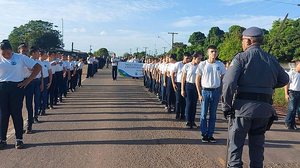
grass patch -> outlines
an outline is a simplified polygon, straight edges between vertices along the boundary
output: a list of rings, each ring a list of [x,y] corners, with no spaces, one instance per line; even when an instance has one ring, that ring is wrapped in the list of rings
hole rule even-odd
[[[285,99],[284,88],[277,88],[279,89],[275,89],[275,93],[273,97],[273,104],[276,106],[287,107],[288,103]]]

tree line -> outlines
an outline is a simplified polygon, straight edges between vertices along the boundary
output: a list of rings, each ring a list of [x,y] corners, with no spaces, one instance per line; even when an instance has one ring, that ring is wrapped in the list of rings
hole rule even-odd
[[[203,33],[199,31],[191,34],[188,41],[192,45],[189,45],[179,42],[174,43],[174,49],[168,52],[177,54],[177,59],[181,60],[184,52],[192,53],[196,51],[205,53],[207,47],[212,44],[217,46],[219,50],[219,59],[223,61],[228,61],[232,60],[234,56],[238,53],[242,51],[241,41],[242,33],[246,28],[238,25],[232,25],[226,33],[218,27],[212,27],[209,31],[207,36]],[[300,57],[300,19],[287,19],[283,29],[280,33],[279,30],[280,25],[282,21],[278,20],[274,21],[270,30],[263,29],[265,35],[264,42],[262,48],[266,51],[268,51],[271,45],[275,43],[270,53],[275,56],[281,62],[288,62],[295,58]],[[274,42],[275,38],[278,33],[279,33],[278,41]]]

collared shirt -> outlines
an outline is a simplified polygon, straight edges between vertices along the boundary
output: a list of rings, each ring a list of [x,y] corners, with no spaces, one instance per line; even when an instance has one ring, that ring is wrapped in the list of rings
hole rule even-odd
[[[54,60],[56,61],[56,72],[58,72],[63,71],[64,67],[63,65],[63,61],[62,61],[59,59]]]
[[[178,61],[180,62],[176,62],[174,66],[173,71],[174,72],[176,77],[176,81],[175,82],[181,83],[182,73],[183,67],[184,65],[182,61]]]
[[[221,83],[221,76],[225,74],[226,71],[225,66],[223,63],[217,60],[213,63],[209,63],[208,60],[206,60],[199,63],[196,73],[196,74],[201,76],[201,86],[204,88],[216,88],[220,87]]]
[[[300,73],[295,71],[296,70],[292,70],[288,72],[289,78],[289,90],[296,91],[300,91]]]
[[[112,67],[113,66],[117,66],[119,61],[119,59],[115,58],[111,58]]]
[[[195,83],[196,76],[196,72],[198,65],[197,63],[197,65],[193,65],[191,61],[190,63],[185,64],[183,67],[183,68],[182,72],[185,73],[186,73],[186,82],[191,83]]]
[[[36,77],[36,79],[37,79],[41,78],[43,71],[41,70]],[[43,65],[42,61],[41,61],[37,59],[35,60],[34,61],[43,67]]]
[[[40,62],[43,64],[41,65],[42,67],[43,78],[49,77],[49,70],[51,70],[51,66],[49,62],[50,61],[45,60]]]
[[[82,63],[84,62],[79,62],[78,65],[78,69],[82,69],[84,64]]]
[[[11,59],[7,59],[0,55],[0,82],[8,81],[13,82],[18,82],[23,81],[25,77],[24,74],[24,69],[25,67],[31,69],[33,68],[36,63],[35,61],[26,56],[20,54],[14,53],[13,52]]]

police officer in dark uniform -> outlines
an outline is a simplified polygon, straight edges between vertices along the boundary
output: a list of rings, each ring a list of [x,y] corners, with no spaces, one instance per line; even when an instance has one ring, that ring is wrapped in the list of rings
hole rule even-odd
[[[242,35],[242,43],[243,51],[235,56],[230,66],[223,79],[223,108],[224,116],[234,118],[229,130],[229,156],[228,167],[240,168],[243,167],[242,154],[244,144],[246,136],[248,135],[249,143],[250,168],[263,168],[265,132],[272,116],[277,114],[276,113],[272,106],[272,96],[275,88],[282,87],[288,83],[289,79],[287,74],[274,57],[263,51],[260,47],[263,40],[263,32],[260,28],[252,27],[245,30]],[[235,100],[233,101],[234,93],[235,95]]]

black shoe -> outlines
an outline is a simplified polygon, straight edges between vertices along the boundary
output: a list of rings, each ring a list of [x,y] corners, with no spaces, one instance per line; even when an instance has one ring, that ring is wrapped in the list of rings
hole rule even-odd
[[[34,118],[34,122],[35,124],[38,123],[39,123],[39,122],[38,118]]]
[[[7,142],[5,141],[0,141],[0,150],[5,148],[7,146]]]
[[[32,128],[28,127],[25,132],[27,134],[32,134]]]
[[[185,120],[186,117],[185,116],[181,116],[180,119],[181,120]]]
[[[216,141],[214,137],[210,137],[208,138],[209,142],[214,143],[216,143]]]
[[[180,117],[177,115],[176,114],[175,120],[180,121]]]
[[[209,142],[209,138],[205,135],[206,136],[203,136],[201,140],[202,140],[203,143],[208,143]]]
[[[197,126],[194,122],[192,126],[194,127],[198,127]]]
[[[295,130],[297,130],[298,129],[296,125],[294,125],[293,128]]]
[[[294,127],[289,124],[285,123],[286,128],[289,130],[294,130]]]
[[[186,125],[187,128],[192,129],[193,129],[193,125],[191,123],[187,122]]]
[[[15,144],[15,148],[17,149],[21,149],[25,146],[24,145],[22,140],[17,140]]]

